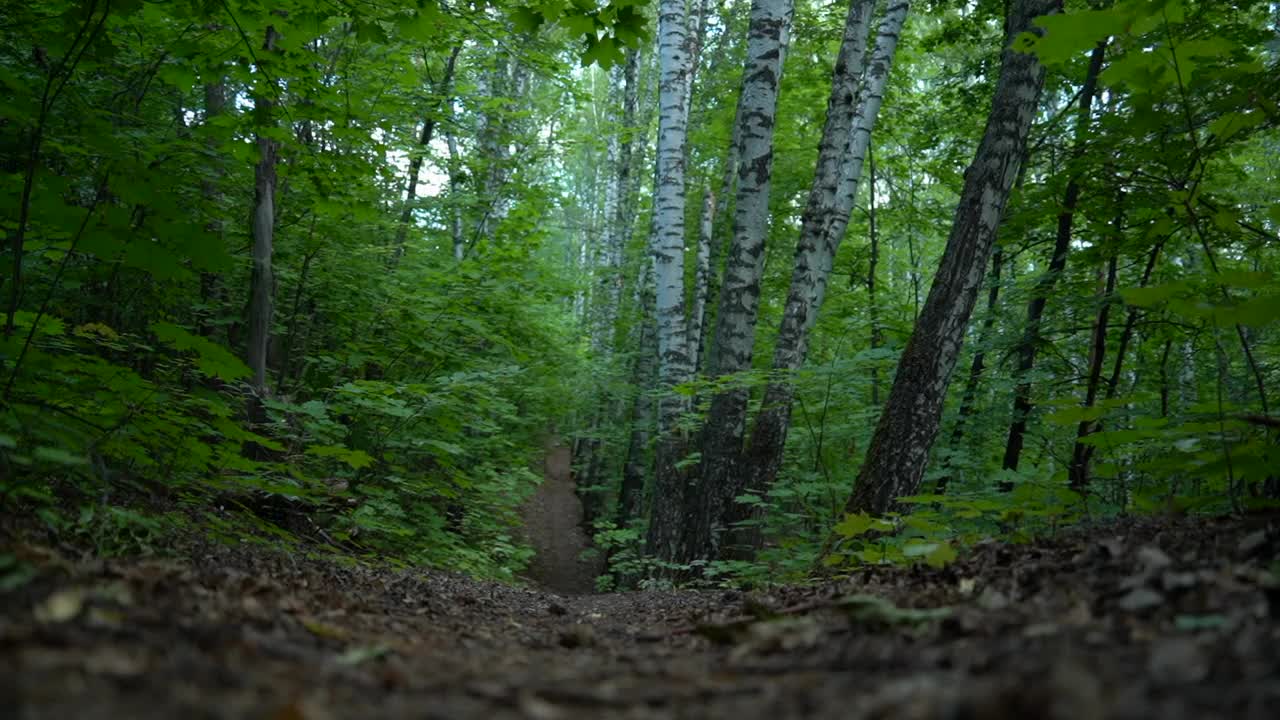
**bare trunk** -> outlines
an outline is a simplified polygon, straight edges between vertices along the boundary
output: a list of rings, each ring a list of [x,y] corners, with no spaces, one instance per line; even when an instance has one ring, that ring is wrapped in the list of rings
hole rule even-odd
[[[689,339],[695,370],[703,365],[703,359],[706,348],[702,345],[705,337],[703,325],[705,321],[710,289],[711,263],[711,253],[716,200],[711,188],[707,188],[704,192],[702,209],[699,226],[699,238],[696,259],[693,305],[690,315]]]
[[[432,84],[435,105],[426,112],[418,139],[416,151],[412,153],[409,165],[406,196],[397,227],[393,250],[392,265],[396,265],[404,253],[404,247],[416,202],[417,187],[424,159],[434,135],[439,110],[451,102],[448,97],[452,83],[456,61],[461,49],[459,44],[453,48],[446,62],[441,80]],[[429,59],[424,56],[424,63]]]
[[[1054,249],[1047,271],[1040,277],[1029,305],[1024,335],[1017,348],[1019,381],[1015,388],[1012,419],[1007,438],[1002,467],[1015,472],[1018,468],[1029,416],[1033,409],[1029,376],[1034,366],[1041,339],[1041,324],[1048,298],[1058,279],[1064,272],[1073,231],[1074,217],[1080,194],[1080,162],[1085,152],[1085,136],[1088,131],[1092,104],[1105,53],[1106,43],[1100,43],[1093,50],[1081,94],[1068,170],[1071,174],[1064,193],[1062,212],[1058,216]],[[1001,485],[1002,490],[1012,490],[1013,482],[1005,480]]]
[[[744,469],[735,480],[738,484],[730,498],[746,493],[763,496],[779,471],[786,440],[793,397],[792,374],[802,366],[807,353],[807,340],[823,301],[836,254],[848,224],[867,151],[909,4],[901,0],[888,6],[877,29],[875,47],[864,71],[868,27],[874,1],[853,1],[849,8],[840,52],[833,75],[832,89],[813,183],[802,218],[792,277],[772,362],[775,377],[766,388],[763,405],[752,431]],[[753,506],[731,502],[726,514],[727,525],[756,518]],[[761,543],[760,533],[748,529],[735,541],[747,555]]]
[[[675,392],[675,387],[689,380],[693,374],[685,320],[684,281],[685,148],[687,136],[688,77],[690,70],[687,42],[687,11],[684,0],[659,0],[659,114],[653,219],[650,244],[655,266],[656,303],[655,310],[658,363],[658,436],[653,497],[646,552],[663,559],[676,559],[684,505],[684,475],[677,467],[686,447],[676,425],[687,408],[685,397]]]
[[[773,151],[773,137],[784,50],[792,12],[791,0],[752,0],[739,113],[739,157],[732,240],[721,285],[716,322],[714,353],[708,360],[708,372],[717,378],[751,369],[766,240],[768,233]],[[741,486],[732,479],[740,464],[750,389],[732,384],[712,397],[709,413],[702,429],[700,472],[687,503],[684,549],[687,558],[715,557],[718,552],[718,526],[725,508]]]
[[[1117,259],[1114,252],[1108,260],[1104,286],[1100,288],[1100,306],[1093,326],[1089,364],[1086,383],[1085,408],[1091,408],[1095,404],[1100,386],[1105,356],[1110,310],[1115,289],[1117,270]],[[1083,420],[1078,424],[1076,441],[1068,471],[1069,487],[1078,492],[1085,492],[1089,482],[1089,471],[1092,447],[1081,442],[1092,432],[1095,422],[1090,420]]]
[[[1073,488],[1080,492],[1087,492],[1089,483],[1089,467],[1095,447],[1084,443],[1084,439],[1101,428],[1101,421],[1082,421],[1078,426],[1076,439],[1073,449],[1073,458],[1069,476]],[[1131,307],[1127,310],[1126,319],[1117,344],[1116,354],[1111,373],[1106,381],[1105,400],[1113,399],[1118,392],[1120,378],[1129,345],[1136,330],[1137,322],[1142,314],[1139,308]],[[1146,287],[1152,276],[1162,249],[1169,238],[1165,237],[1156,243],[1148,255],[1146,264],[1138,286]],[[1169,345],[1167,344],[1160,365],[1162,409],[1161,416],[1168,415],[1168,388],[1165,375]],[[1096,396],[1096,389],[1090,388],[1086,396],[1085,409],[1093,407]],[[1121,229],[1117,219],[1117,233]]]
[[[887,403],[876,428],[854,490],[846,506],[848,512],[884,513],[894,507],[898,497],[917,493],[938,428],[943,402],[1004,210],[1022,158],[1044,80],[1044,69],[1035,56],[1005,47],[1002,57],[1001,71],[984,135],[972,165],[965,172],[965,182],[943,257],[915,329],[901,357]],[[1031,29],[1032,18],[1059,9],[1060,0],[1015,0],[1011,5],[1006,42]]]
[[[260,396],[266,393],[267,353],[272,325],[274,284],[272,263],[274,232],[277,148],[274,139],[259,133],[256,138],[259,159],[255,167],[254,203],[251,230],[253,240],[248,327],[247,364],[251,370],[254,390]],[[270,127],[274,125],[273,113],[274,103],[273,93],[263,92],[255,96],[255,112],[258,124]],[[269,57],[275,48],[276,33],[273,26],[267,26],[263,48],[264,57]]]
[[[883,343],[883,334],[880,326],[877,297],[877,271],[879,260],[879,243],[876,220],[876,176],[873,149],[870,145],[868,151],[869,184],[868,199],[868,228],[870,251],[866,281],[868,296],[868,311],[870,331],[870,349],[878,349]],[[873,365],[870,372],[871,388],[871,405],[877,408],[880,404],[880,381],[878,365]]]

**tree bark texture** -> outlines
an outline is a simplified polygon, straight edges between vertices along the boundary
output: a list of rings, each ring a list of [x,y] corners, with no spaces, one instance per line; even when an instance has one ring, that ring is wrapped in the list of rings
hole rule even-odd
[[[710,288],[711,264],[711,251],[714,233],[714,221],[716,206],[716,199],[712,190],[708,187],[704,192],[700,218],[694,282],[693,304],[690,316],[689,334],[690,350],[695,370],[702,365],[706,348],[703,344],[705,335],[703,326],[706,319]]]
[[[730,499],[747,492],[762,496],[778,473],[785,445],[793,399],[792,374],[802,366],[807,352],[807,341],[824,298],[835,257],[848,225],[864,162],[903,24],[909,9],[909,2],[894,2],[883,12],[870,62],[866,62],[867,30],[875,2],[851,2],[835,70],[814,179],[802,218],[791,281],[772,362],[774,376],[765,391],[764,403],[753,428],[742,473],[736,473]],[[754,507],[731,502],[726,512],[726,525],[755,518]],[[738,553],[749,554],[761,542],[759,533],[748,529],[733,542],[744,547]]]
[[[653,258],[656,293],[655,312],[658,362],[658,437],[651,517],[646,544],[649,555],[668,560],[677,558],[684,503],[684,476],[676,466],[684,454],[685,444],[676,427],[688,404],[673,388],[691,379],[692,369],[685,318],[684,279],[685,203],[685,150],[687,135],[688,78],[690,69],[687,40],[687,10],[684,0],[659,0],[659,113],[653,213],[650,246]]]
[[[1035,55],[1015,51],[1007,44],[1021,33],[1032,29],[1032,18],[1060,9],[1060,0],[1015,0],[1010,7],[1006,44],[990,115],[974,160],[965,173],[965,181],[944,253],[918,322],[899,361],[897,372],[846,511],[881,514],[896,506],[897,497],[917,493],[924,473],[930,448],[937,435],[943,402],[1010,192],[1017,174],[1037,106],[1045,72]]]
[[[716,321],[714,355],[708,359],[708,369],[715,377],[748,371],[751,366],[769,217],[774,131],[785,43],[793,9],[791,0],[752,0],[739,112],[739,156],[732,239],[722,279]],[[715,557],[717,551],[717,526],[726,503],[732,499],[735,486],[731,478],[740,462],[750,390],[732,383],[714,396],[701,434],[699,475],[687,503],[684,546],[685,558]]]
[[[1033,409],[1031,398],[1032,386],[1028,376],[1033,369],[1041,340],[1041,324],[1048,298],[1059,277],[1064,273],[1073,232],[1074,217],[1080,194],[1080,162],[1084,156],[1086,135],[1089,129],[1092,104],[1104,58],[1106,46],[1105,42],[1097,45],[1092,52],[1081,95],[1068,171],[1071,175],[1065,188],[1062,209],[1058,216],[1054,249],[1047,271],[1039,278],[1028,306],[1024,334],[1017,348],[1018,364],[1012,416],[1002,463],[1003,469],[1017,471],[1024,443],[1028,419]],[[1007,480],[1001,483],[1001,490],[1011,490],[1014,484]]]
[[[253,239],[248,328],[247,364],[251,371],[254,390],[260,396],[266,392],[267,359],[273,314],[274,283],[272,262],[274,233],[277,149],[275,141],[268,136],[258,133],[255,140],[258,152],[258,161],[255,167],[254,201],[251,225],[251,234]],[[259,126],[274,126],[274,93],[263,90],[254,96],[254,110]],[[276,33],[273,26],[267,26],[263,48],[264,57],[259,59],[265,73],[266,60],[275,50]],[[269,76],[264,76],[263,83],[273,82]]]

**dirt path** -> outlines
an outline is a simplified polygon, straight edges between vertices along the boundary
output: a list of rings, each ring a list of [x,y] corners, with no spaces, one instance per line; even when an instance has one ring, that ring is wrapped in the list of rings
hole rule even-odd
[[[582,526],[583,510],[571,472],[572,456],[570,448],[550,441],[546,449],[543,471],[544,480],[523,510],[525,538],[537,552],[526,573],[527,577],[548,590],[563,595],[587,594],[594,591],[596,578],[602,570],[604,559],[597,554],[585,555],[591,546],[589,537]]]
[[[73,561],[47,549],[23,545],[8,549],[38,569],[38,577],[0,597],[0,716],[22,720],[62,718],[333,720],[348,718],[574,720],[672,718],[792,719],[1095,718],[1273,718],[1280,699],[1280,593],[1272,574],[1280,548],[1280,523],[1183,521],[1109,527],[1024,547],[985,546],[944,570],[868,571],[838,582],[748,596],[734,591],[596,595],[568,598],[435,573],[383,571],[225,548],[195,548],[186,560]]]

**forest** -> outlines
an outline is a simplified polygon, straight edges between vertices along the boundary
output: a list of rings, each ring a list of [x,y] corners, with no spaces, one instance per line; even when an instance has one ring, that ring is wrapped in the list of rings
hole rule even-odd
[[[1266,717],[1280,695],[1280,112],[1280,3],[1258,0],[8,0],[0,8],[0,658],[0,697],[22,717],[396,718],[797,717]]]

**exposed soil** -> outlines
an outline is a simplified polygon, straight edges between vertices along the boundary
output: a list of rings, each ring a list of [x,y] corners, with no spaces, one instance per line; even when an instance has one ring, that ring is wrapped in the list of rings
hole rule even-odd
[[[1274,718],[1280,701],[1280,592],[1272,574],[1280,549],[1280,522],[1271,517],[1229,521],[1163,520],[1095,527],[1026,546],[983,545],[945,569],[874,570],[824,584],[755,594],[727,591],[561,596],[430,572],[395,572],[223,547],[193,547],[184,559],[79,560],[49,549],[11,542],[10,550],[39,568],[39,576],[0,599],[0,716],[20,718],[264,718],[270,720],[324,720],[330,718],[731,718],[735,720],[809,718]]]
[[[536,553],[526,572],[527,577],[541,587],[560,594],[584,594],[595,590],[595,579],[603,569],[603,555],[588,552],[592,546],[588,534],[582,526],[584,510],[571,472],[572,454],[569,447],[549,441],[544,460],[543,472],[544,480],[522,510],[525,537]]]

